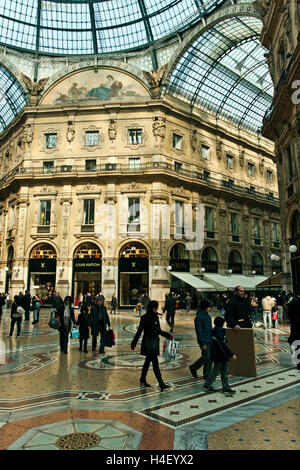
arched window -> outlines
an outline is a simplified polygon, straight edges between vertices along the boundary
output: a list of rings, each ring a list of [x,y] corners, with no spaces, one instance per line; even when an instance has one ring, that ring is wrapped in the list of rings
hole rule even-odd
[[[218,259],[216,251],[211,247],[208,247],[203,250],[202,255],[202,266],[205,268],[206,272],[213,273],[217,273],[218,271]]]
[[[263,263],[263,259],[260,253],[256,252],[252,255],[251,264],[251,269],[257,273],[255,274],[263,274],[264,268]]]
[[[96,245],[92,243],[83,243],[77,247],[74,253],[74,259],[81,258],[85,259],[94,258],[102,258],[102,254],[100,248]]]
[[[147,249],[143,244],[135,242],[129,242],[121,248],[119,256],[121,258],[140,258],[138,257],[144,258],[148,258],[149,254]]]
[[[40,243],[33,248],[30,255],[30,258],[35,258],[39,259],[39,258],[43,259],[56,258],[57,256],[55,249],[49,244],[45,243]]]
[[[240,254],[237,250],[233,250],[229,255],[228,264],[228,269],[231,269],[234,274],[242,274],[242,259]]]
[[[189,253],[184,244],[178,243],[173,246],[170,252],[170,258],[175,259],[189,259]]]

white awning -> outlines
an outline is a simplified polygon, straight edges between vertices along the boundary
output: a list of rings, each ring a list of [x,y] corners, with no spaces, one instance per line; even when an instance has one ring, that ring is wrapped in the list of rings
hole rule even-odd
[[[198,277],[191,274],[192,273],[186,272],[170,272],[170,275],[171,274],[179,279],[184,282],[193,287],[199,291],[214,291],[215,289],[212,285],[204,281]]]
[[[233,289],[238,285],[242,286],[245,290],[255,290],[256,286],[260,283],[266,280],[267,278],[266,276],[258,275],[250,275],[248,276],[240,274],[223,275],[210,273],[204,273],[204,279],[207,283],[211,281],[214,286],[214,290],[222,290]]]

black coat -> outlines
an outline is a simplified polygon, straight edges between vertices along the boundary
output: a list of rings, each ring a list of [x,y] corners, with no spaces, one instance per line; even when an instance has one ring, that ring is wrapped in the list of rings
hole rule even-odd
[[[64,304],[62,304],[56,312],[55,314],[55,318],[58,318],[60,322],[59,332],[60,331],[68,331],[68,333],[71,329],[72,323],[74,324],[72,325],[76,325],[76,322],[74,314],[74,307],[71,307],[70,305],[70,318],[66,325],[64,319]]]
[[[103,304],[99,307],[96,306],[96,305],[91,308],[91,312],[89,318],[89,324],[91,327],[91,332],[93,336],[97,336],[102,328],[106,329],[106,326],[111,326],[109,317],[107,313],[107,309]]]
[[[131,346],[134,349],[142,333],[144,333],[141,346],[141,350],[140,354],[145,356],[150,355],[160,355],[159,340],[159,335],[163,336],[169,339],[173,336],[168,333],[161,330],[158,315],[151,313],[147,313],[141,317],[139,327],[132,341]]]
[[[288,311],[287,315],[290,320],[290,335],[288,339],[289,344],[291,344],[296,340],[300,340],[300,301],[296,296],[288,305]]]
[[[79,327],[80,338],[84,339],[88,339],[89,337],[89,320],[81,313],[79,315],[76,323]]]
[[[212,332],[211,354],[211,358],[213,362],[228,362],[234,354],[227,345],[226,334],[225,328],[215,327]]]
[[[177,300],[176,299],[175,297],[171,296],[172,297],[168,297],[166,303],[166,308],[167,312],[174,313],[175,313]]]
[[[246,299],[235,295],[229,302],[226,306],[225,320],[228,328],[233,328],[238,325],[242,328],[252,328],[251,317],[251,310],[250,305]]]

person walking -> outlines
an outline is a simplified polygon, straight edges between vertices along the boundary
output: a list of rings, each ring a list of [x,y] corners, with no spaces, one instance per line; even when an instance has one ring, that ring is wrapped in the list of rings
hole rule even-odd
[[[222,388],[222,393],[236,393],[236,391],[230,388],[228,381],[228,372],[227,363],[231,358],[235,360],[238,358],[229,348],[227,344],[226,337],[226,331],[223,327],[225,321],[223,317],[216,317],[214,320],[214,328],[212,332],[211,357],[213,361],[214,365],[212,370],[203,387],[206,391],[211,392],[217,391],[212,386],[218,375],[221,374]]]
[[[148,293],[144,293],[141,297],[141,298],[140,302],[142,306],[142,310],[145,310],[145,312],[147,311],[147,307],[150,301],[150,299],[148,295]]]
[[[288,339],[288,343],[292,346],[295,341],[297,341],[299,345],[295,346],[295,351],[298,351],[297,356],[297,369],[300,370],[300,290],[296,291],[293,299],[289,302],[288,307],[288,311],[287,315],[290,321],[290,335]]]
[[[104,354],[105,352],[106,329],[107,327],[111,328],[111,325],[109,317],[107,313],[107,309],[104,304],[102,298],[101,300],[99,296],[96,302],[96,305],[92,306],[89,318],[89,325],[91,326],[92,342],[92,351],[95,352],[97,345],[97,337],[100,332],[100,343],[99,354]]]
[[[55,291],[53,295],[52,294],[51,303],[51,319],[54,313],[58,311],[63,304],[63,301],[61,297],[60,296],[59,292]]]
[[[252,321],[254,326],[257,326],[258,305],[258,298],[254,295],[256,294],[252,294],[250,297],[250,301],[251,313]]]
[[[190,293],[187,293],[187,294],[185,298],[186,311],[189,313],[191,308],[192,299],[190,295]]]
[[[116,314],[117,302],[117,298],[115,292],[112,296],[111,303],[111,311],[110,313],[111,315],[114,310],[114,314]]]
[[[158,358],[157,356],[160,354],[159,341],[159,335],[169,339],[173,339],[172,335],[161,330],[158,315],[158,301],[150,301],[147,307],[147,312],[141,318],[138,329],[131,343],[131,350],[134,350],[142,333],[144,333],[141,345],[141,355],[146,356],[142,370],[140,380],[140,386],[151,387],[146,381],[146,378],[149,367],[152,361],[153,370],[156,378],[157,378],[161,391],[162,391],[170,387],[164,383],[159,367]]]
[[[166,321],[168,324],[170,328],[170,332],[173,332],[174,328],[175,317],[176,307],[177,301],[174,293],[171,293],[166,302],[166,311],[167,309]]]
[[[91,309],[93,303],[91,294],[88,291],[85,298],[85,302],[88,308]]]
[[[264,328],[267,329],[269,328],[270,330],[272,327],[272,310],[275,306],[275,302],[274,301],[270,295],[267,295],[266,297],[262,299],[263,316]],[[267,328],[267,321],[269,326]]]
[[[32,300],[30,292],[27,290],[26,289],[23,301],[25,313],[25,321],[29,321],[30,319],[30,310],[31,300]]]
[[[34,322],[33,320],[32,324],[34,325],[38,323],[39,321],[39,311],[41,307],[41,303],[38,297],[37,296],[33,296],[32,301],[32,306]]]
[[[193,377],[197,378],[197,370],[203,366],[203,370],[204,378],[207,379],[210,373],[212,368],[211,353],[210,353],[212,338],[212,321],[209,313],[211,309],[211,304],[206,299],[202,299],[199,305],[194,322],[197,337],[197,341],[201,349],[202,354],[201,357],[190,366],[189,367],[191,373]]]
[[[72,324],[76,327],[76,322],[74,314],[74,308],[72,305],[72,298],[67,295],[63,303],[55,313],[55,318],[58,318],[59,322],[60,344],[60,349],[64,354],[68,354],[68,346],[69,336],[71,329]]]
[[[14,335],[13,334],[15,323],[17,323],[17,337],[20,336],[21,331],[22,315],[25,311],[23,307],[20,304],[20,300],[19,296],[15,295],[14,298],[14,302],[12,303],[11,310],[11,319],[10,336]]]
[[[234,295],[233,296],[226,306],[225,316],[225,320],[228,328],[233,328],[236,332],[242,328],[252,328],[251,317],[250,319],[251,314],[250,305],[245,297],[245,292],[243,286],[237,286],[234,291]]]
[[[87,306],[82,306],[81,310],[76,323],[79,328],[79,335],[80,333],[79,342],[80,346],[79,347],[79,351],[82,351],[82,346],[84,343],[84,352],[86,353],[88,352],[87,347],[87,345],[89,337],[89,312]]]
[[[1,293],[0,298],[0,322],[1,322],[3,311],[3,307],[5,306],[6,302],[6,295],[3,293]]]

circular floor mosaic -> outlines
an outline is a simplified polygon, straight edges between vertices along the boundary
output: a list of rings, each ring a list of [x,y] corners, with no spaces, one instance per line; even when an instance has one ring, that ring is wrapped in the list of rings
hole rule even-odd
[[[117,421],[112,421],[80,419],[75,419],[66,421],[53,423],[35,428],[28,431],[13,444],[8,448],[11,450],[86,450],[131,450],[138,449],[142,434],[139,432]]]
[[[113,369],[141,370],[145,361],[145,357],[137,353],[125,352],[120,352],[120,353],[103,357],[99,357],[82,361],[79,364],[80,367],[94,370]],[[159,365],[162,370],[171,370],[178,369],[186,367],[187,363],[188,356],[179,352],[177,359],[174,361],[167,362],[162,356],[158,356]]]

